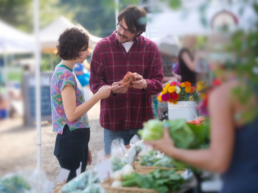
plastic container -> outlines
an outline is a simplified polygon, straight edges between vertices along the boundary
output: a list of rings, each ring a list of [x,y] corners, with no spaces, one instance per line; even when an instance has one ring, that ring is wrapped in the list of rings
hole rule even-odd
[[[197,103],[194,101],[178,101],[177,104],[174,104],[168,103],[168,116],[170,120],[178,119],[181,118],[185,118],[187,122],[188,121],[196,119],[198,117],[196,107],[197,107]]]

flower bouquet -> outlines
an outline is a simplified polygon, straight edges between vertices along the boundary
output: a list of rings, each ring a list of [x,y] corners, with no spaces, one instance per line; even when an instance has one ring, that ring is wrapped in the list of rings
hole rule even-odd
[[[196,86],[192,87],[190,82],[173,82],[169,84],[166,84],[165,88],[163,88],[163,91],[157,96],[159,102],[168,102],[173,104],[177,104],[178,101],[198,101],[197,87]]]
[[[196,86],[192,86],[190,82],[173,82],[168,84],[164,87],[162,92],[157,96],[159,102],[168,102],[168,115],[169,119],[174,120],[172,119],[185,118],[187,122],[188,121],[193,120],[197,118],[197,113],[196,106],[197,108],[198,95],[197,88]]]

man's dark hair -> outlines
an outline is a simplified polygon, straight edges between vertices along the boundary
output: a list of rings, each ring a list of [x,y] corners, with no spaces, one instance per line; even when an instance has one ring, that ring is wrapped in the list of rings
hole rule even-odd
[[[136,30],[136,32],[142,31],[141,32],[138,36],[142,35],[140,34],[144,32],[145,32],[146,28],[146,13],[144,9],[132,5],[130,6],[129,6],[120,12],[118,16],[118,22],[122,22],[123,17],[128,28],[131,32],[135,32],[135,28]]]
[[[82,49],[85,45],[87,50],[89,42],[89,36],[84,31],[77,28],[69,28],[71,29],[66,29],[60,36],[58,40],[59,44],[57,46],[57,56],[65,60],[73,60],[79,57],[79,52],[83,50]]]

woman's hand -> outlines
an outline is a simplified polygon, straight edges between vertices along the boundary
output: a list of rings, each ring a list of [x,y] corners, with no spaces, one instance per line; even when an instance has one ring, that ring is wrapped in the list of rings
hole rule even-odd
[[[107,86],[102,86],[98,91],[96,94],[99,98],[100,99],[104,99],[109,97],[110,95],[111,90],[118,87],[118,85],[111,86],[105,85]]]
[[[169,132],[169,128],[167,127],[165,127],[164,130],[164,134],[162,139],[154,141],[145,141],[143,142],[152,146],[154,150],[158,150],[166,154],[167,155],[172,157],[174,149],[177,148],[174,146],[174,142],[170,136]]]
[[[91,165],[92,161],[92,155],[90,149],[88,147],[88,156],[87,165]]]
[[[118,87],[114,87],[112,90],[113,94],[126,93],[128,91],[128,87],[123,85],[120,85],[120,82],[115,82],[111,85],[113,86],[117,86]]]

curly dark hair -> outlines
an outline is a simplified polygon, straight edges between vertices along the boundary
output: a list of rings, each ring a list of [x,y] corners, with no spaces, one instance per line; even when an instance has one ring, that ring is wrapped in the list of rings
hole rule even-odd
[[[73,60],[79,57],[79,52],[83,50],[82,49],[85,45],[87,50],[89,43],[89,37],[86,32],[77,28],[69,28],[71,29],[66,29],[60,36],[58,40],[59,44],[57,46],[57,51],[58,51],[56,55],[62,59],[67,60]]]

